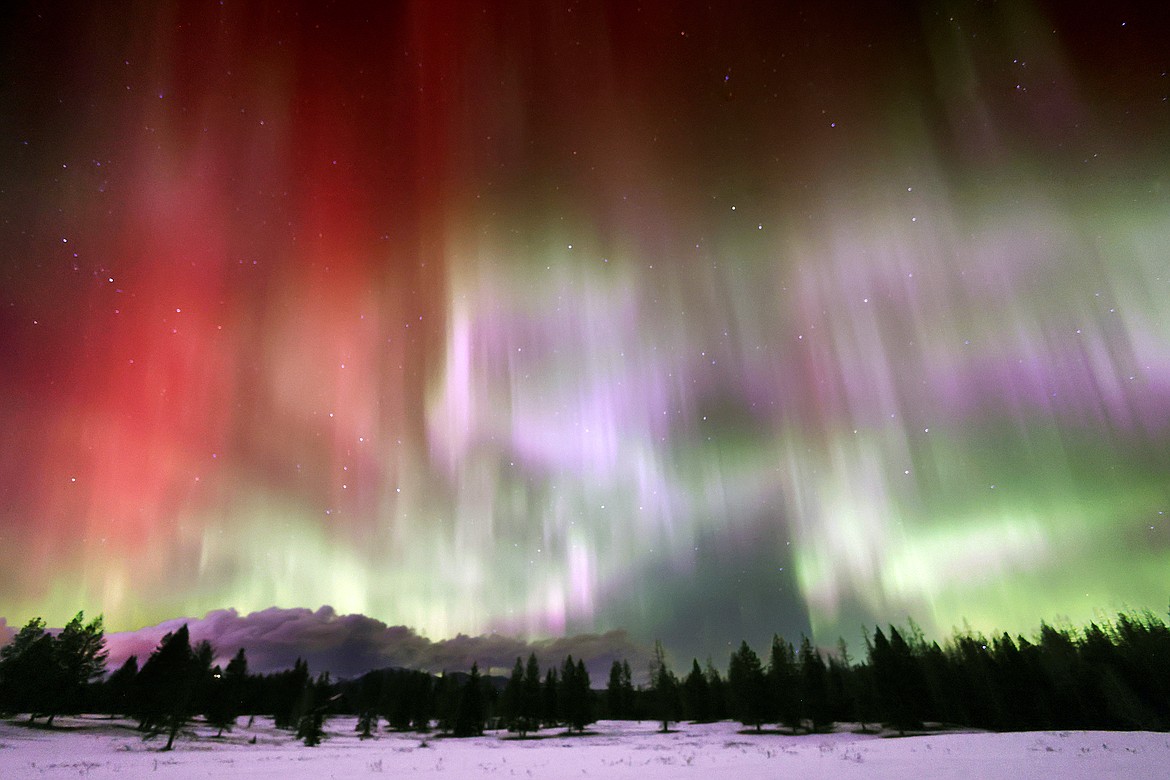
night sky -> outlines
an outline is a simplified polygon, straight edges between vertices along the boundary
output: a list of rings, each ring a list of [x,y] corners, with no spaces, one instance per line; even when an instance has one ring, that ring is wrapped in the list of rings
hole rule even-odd
[[[910,615],[935,636],[962,625],[1020,631],[1130,606],[1164,613],[1170,593],[1170,27],[1166,3],[967,2],[767,3],[178,2],[6,4],[0,22],[0,610],[10,627],[39,614],[59,626],[81,608],[117,632],[218,609],[333,608],[442,638],[491,632],[532,639],[625,628],[640,643],[662,638],[677,655],[724,658],[729,644],[808,632],[821,644]]]

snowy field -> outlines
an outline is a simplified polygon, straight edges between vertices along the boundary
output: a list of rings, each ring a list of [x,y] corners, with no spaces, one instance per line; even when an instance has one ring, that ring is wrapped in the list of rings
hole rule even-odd
[[[382,732],[363,742],[353,733],[354,718],[336,718],[327,723],[328,740],[311,749],[258,718],[252,728],[240,726],[220,739],[200,723],[184,733],[172,752],[159,752],[163,739],[144,741],[128,721],[91,718],[58,718],[61,728],[49,731],[0,720],[0,778],[157,778],[238,777],[284,779],[395,776],[456,779],[488,777],[673,779],[848,778],[1166,778],[1170,762],[1170,734],[1142,732],[939,733],[894,739],[842,731],[826,735],[742,734],[738,723],[683,724],[670,734],[655,733],[655,723],[600,722],[585,737],[549,732],[537,739],[517,740],[498,733],[465,740]]]

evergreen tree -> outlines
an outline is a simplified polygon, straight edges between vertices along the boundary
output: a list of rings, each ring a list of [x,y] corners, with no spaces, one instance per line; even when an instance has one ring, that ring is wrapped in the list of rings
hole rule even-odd
[[[38,617],[29,621],[8,644],[0,648],[0,710],[15,713],[28,712],[30,722],[47,709],[46,681],[52,679],[54,663],[53,638],[46,631],[44,621]]]
[[[606,690],[606,706],[609,717],[613,719],[623,719],[625,715],[622,705],[621,693],[621,663],[615,658],[611,665]]]
[[[415,711],[418,687],[414,679],[417,672],[401,670],[391,670],[386,672],[381,684],[378,705],[379,710],[388,722],[388,728],[400,731],[406,731],[411,729]]]
[[[482,686],[482,682],[477,663],[473,663],[468,679],[463,685],[458,698],[458,702],[453,727],[453,736],[458,737],[479,736],[483,734],[485,717],[484,712],[484,692]]]
[[[562,714],[561,703],[559,699],[559,691],[560,685],[555,668],[550,668],[546,674],[542,690],[543,707],[542,707],[544,724],[552,728],[562,722]]]
[[[204,716],[209,726],[217,729],[216,738],[222,737],[223,731],[229,729],[235,721],[230,711],[230,705],[224,692],[223,673],[221,668],[217,663],[213,668],[211,674],[212,680],[204,710]]]
[[[331,686],[328,672],[322,672],[316,680],[303,686],[300,700],[296,709],[299,714],[297,721],[296,737],[303,740],[306,747],[316,747],[325,737],[324,725],[327,717]]]
[[[956,663],[954,658],[946,653],[937,642],[933,642],[923,650],[919,660],[926,683],[929,707],[923,716],[927,719],[950,723],[970,723],[969,710],[970,696],[958,693],[968,682],[962,678],[961,663]]]
[[[431,674],[420,671],[416,671],[408,676],[410,696],[410,717],[411,727],[417,732],[429,732],[436,707],[436,693],[437,683]]]
[[[542,711],[541,680],[539,664],[534,653],[530,653],[525,668],[521,699],[521,715],[526,721],[527,726],[530,731],[540,730]]]
[[[241,646],[224,671],[222,679],[223,685],[223,693],[231,722],[234,724],[236,718],[245,711],[245,699],[248,683],[248,664],[245,651]]]
[[[628,659],[623,659],[622,663],[621,682],[621,686],[623,705],[627,718],[633,719],[637,719],[638,716],[635,705],[637,694],[641,687],[636,689],[632,681],[632,671]]]
[[[122,665],[110,675],[105,684],[107,707],[112,714],[125,715],[130,713],[133,708],[133,701],[134,681],[138,674],[138,661],[136,655],[130,655]]]
[[[952,643],[951,664],[957,696],[953,694],[945,698],[958,701],[958,705],[949,709],[948,715],[955,713],[966,722],[988,729],[1002,729],[1005,724],[1002,704],[997,691],[994,665],[988,649],[988,641],[984,636],[969,634],[956,636]],[[915,707],[913,721],[922,720],[921,707]],[[895,647],[893,629],[891,635],[891,648]]]
[[[520,657],[517,657],[511,674],[503,692],[502,706],[505,722],[509,731],[517,732],[521,737],[525,736],[528,730],[528,723],[524,709],[525,669]]]
[[[1139,729],[1155,723],[1157,719],[1127,684],[1121,656],[1110,635],[1094,621],[1085,631],[1081,644],[1082,665],[1086,670],[1084,685],[1087,694],[1095,705],[1094,709],[1098,719],[1108,729]]]
[[[758,656],[744,641],[738,650],[731,655],[728,672],[728,683],[730,690],[732,716],[746,726],[754,726],[759,732],[766,717],[767,700],[766,679]]]
[[[213,676],[214,651],[209,640],[203,640],[192,646],[193,670],[195,681],[193,701],[193,713],[206,713],[209,707],[214,685],[218,682]]]
[[[570,731],[575,730],[581,733],[588,724],[593,723],[589,677],[582,660],[575,663],[571,655],[565,659],[562,669],[558,694],[558,700],[564,720]]]
[[[769,718],[785,725],[794,733],[801,727],[803,716],[801,705],[800,686],[794,647],[789,642],[778,635],[774,635],[771,650],[769,666],[766,677],[770,703],[767,711]]]
[[[1094,724],[1090,709],[1087,705],[1080,682],[1083,677],[1078,649],[1068,629],[1057,629],[1042,621],[1040,631],[1039,644],[1042,666],[1051,698],[1049,708],[1053,716],[1053,727],[1060,729],[1088,729]]]
[[[1037,708],[1045,696],[1039,685],[1038,670],[1030,670],[1027,658],[1020,648],[1028,645],[1022,638],[1020,647],[1006,631],[994,643],[992,660],[996,671],[998,698],[1003,706],[1004,728],[1010,730],[1027,729],[1029,724],[1042,723],[1044,719]]]
[[[163,750],[171,750],[176,735],[194,713],[194,702],[200,671],[200,663],[190,645],[187,625],[185,623],[177,632],[166,634],[148,659],[136,679],[139,707],[140,729],[156,734],[166,731],[169,737]]]
[[[460,702],[462,694],[462,686],[454,674],[447,674],[445,670],[438,679],[435,692],[436,713],[439,730],[446,734],[453,733],[459,712]]]
[[[52,668],[46,683],[49,690],[47,700],[47,725],[51,727],[55,715],[59,713],[74,714],[81,710],[84,693],[92,681],[104,675],[108,653],[105,648],[103,621],[101,615],[86,625],[83,612],[78,612],[55,639],[52,646]]]
[[[857,720],[855,694],[852,688],[852,666],[847,644],[843,638],[838,638],[837,655],[829,655],[827,672],[828,684],[829,712],[831,720],[838,721],[852,722]]]
[[[669,723],[678,719],[679,699],[679,688],[677,679],[667,665],[664,649],[660,640],[655,642],[655,654],[650,668],[651,700],[655,719],[661,723],[661,731],[666,733],[669,729]]]
[[[629,719],[633,717],[633,707],[634,689],[632,683],[632,676],[628,661],[624,660],[620,662],[615,659],[611,666],[606,692],[606,700],[610,718],[617,719]]]
[[[832,724],[826,665],[819,651],[813,647],[809,639],[806,635],[802,640],[799,653],[801,704],[802,713],[810,719],[812,731],[818,732],[829,730]]]
[[[711,721],[719,721],[728,718],[726,683],[714,665],[712,659],[708,657],[704,673],[708,693],[707,695],[709,706],[709,717]]]
[[[275,728],[293,730],[297,728],[303,711],[304,692],[310,681],[309,669],[306,660],[297,658],[292,669],[277,674],[273,677],[272,706]]]
[[[576,670],[576,683],[580,700],[580,704],[574,724],[579,732],[583,732],[585,727],[595,722],[593,695],[590,678],[583,659],[578,659]]]
[[[692,669],[683,682],[683,689],[686,717],[695,722],[710,722],[712,719],[709,684],[706,676],[700,667],[697,659],[693,659]]]
[[[891,726],[903,734],[908,730],[922,727],[921,709],[927,695],[926,685],[916,658],[895,627],[891,626],[889,641],[878,627],[875,633],[871,653],[870,662],[876,682],[879,701]]]
[[[240,648],[237,654],[228,664],[226,671],[215,665],[212,670],[207,690],[204,713],[209,725],[218,729],[217,737],[222,736],[223,731],[232,729],[238,716],[242,712],[244,689],[247,677],[247,662],[244,649]]]
[[[1170,727],[1170,628],[1152,612],[1131,614],[1119,614],[1115,629],[1114,640],[1117,646],[1119,669],[1128,686],[1141,700],[1150,713],[1154,724],[1148,727],[1163,731]]]

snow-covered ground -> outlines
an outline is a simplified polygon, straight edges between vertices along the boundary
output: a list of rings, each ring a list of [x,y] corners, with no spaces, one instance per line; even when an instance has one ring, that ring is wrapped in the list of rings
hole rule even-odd
[[[461,740],[382,732],[364,742],[353,732],[353,718],[336,718],[327,723],[328,740],[311,749],[258,717],[251,729],[242,725],[219,740],[201,723],[184,733],[171,752],[160,752],[162,739],[144,741],[129,722],[94,718],[58,718],[60,728],[49,731],[0,720],[0,778],[106,777],[141,778],[247,777],[280,780],[390,776],[450,778],[510,777],[559,778],[694,778],[703,780],[765,778],[1042,778],[1164,778],[1170,775],[1170,734],[1142,732],[939,733],[894,739],[841,731],[826,735],[744,734],[737,723],[681,724],[670,734],[656,733],[656,724],[605,721],[595,725],[591,735],[568,737],[559,732],[544,732],[539,739],[517,740],[493,732],[481,738]]]

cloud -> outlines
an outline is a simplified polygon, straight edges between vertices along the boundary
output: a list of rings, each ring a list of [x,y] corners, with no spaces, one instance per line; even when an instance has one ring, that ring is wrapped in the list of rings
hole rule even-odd
[[[560,665],[568,654],[585,662],[594,687],[604,686],[613,660],[629,660],[635,679],[644,678],[652,655],[647,648],[634,642],[624,630],[532,641],[492,634],[476,636],[459,635],[435,642],[404,626],[391,626],[362,614],[338,615],[330,605],[315,610],[271,608],[241,616],[235,609],[213,611],[200,618],[177,618],[131,632],[107,634],[110,670],[115,669],[133,654],[141,665],[166,634],[188,624],[192,642],[207,640],[213,645],[218,663],[224,664],[243,646],[252,672],[263,673],[289,669],[298,657],[306,659],[313,674],[326,671],[339,678],[356,677],[374,668],[401,667],[435,672],[468,670],[474,661],[485,671],[508,673],[517,658],[535,653],[543,668]],[[0,620],[0,638],[5,628]]]
[[[14,638],[17,632],[16,629],[8,625],[4,617],[0,617],[0,647],[4,646]]]

